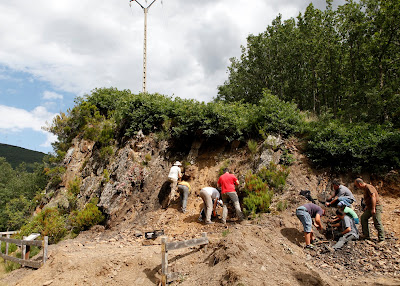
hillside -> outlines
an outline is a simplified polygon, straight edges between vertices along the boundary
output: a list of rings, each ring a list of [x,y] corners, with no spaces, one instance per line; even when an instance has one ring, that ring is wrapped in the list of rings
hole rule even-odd
[[[33,167],[34,163],[42,163],[44,158],[45,154],[41,152],[30,150],[20,147],[4,144],[0,143],[0,157],[4,157],[8,163],[10,163],[13,168],[15,168],[21,164],[21,163],[25,163],[28,171],[33,171]]]
[[[393,184],[380,181],[380,192],[390,191],[392,195],[384,196],[384,222],[387,233],[387,245],[377,246],[372,242],[357,242],[338,253],[326,253],[323,245],[318,246],[316,251],[309,252],[303,249],[304,244],[300,223],[294,215],[295,207],[308,201],[298,194],[300,189],[310,189],[315,198],[323,193],[330,178],[325,172],[312,170],[301,151],[301,144],[292,141],[278,142],[278,148],[260,142],[254,155],[245,147],[239,147],[234,144],[215,145],[211,142],[194,142],[186,153],[173,153],[174,147],[166,141],[158,141],[152,136],[136,136],[115,149],[115,157],[107,161],[99,161],[99,150],[89,141],[75,139],[63,162],[66,168],[59,188],[48,191],[48,207],[69,204],[65,197],[67,183],[78,175],[82,180],[78,203],[83,205],[94,196],[99,196],[99,205],[108,216],[107,226],[96,226],[73,239],[68,239],[50,247],[48,262],[40,270],[18,269],[0,281],[7,285],[157,285],[160,277],[161,251],[160,240],[146,240],[143,236],[144,232],[162,228],[169,240],[182,240],[201,236],[201,232],[207,232],[211,242],[205,250],[197,247],[170,253],[170,270],[182,273],[180,281],[170,285],[366,285],[400,285],[400,250],[397,238],[400,233],[400,217],[393,212],[399,205],[398,186],[393,197]],[[256,170],[273,162],[278,163],[283,150],[290,150],[295,160],[283,191],[275,194],[270,212],[238,224],[235,217],[230,217],[226,228],[218,221],[212,226],[196,221],[203,201],[197,196],[202,186],[215,185],[220,168],[228,164],[242,183],[248,170]],[[159,198],[163,196],[166,177],[171,165],[176,159],[193,162],[184,169],[190,180],[193,190],[189,198],[188,213],[180,213],[178,200],[167,209],[162,209]],[[287,201],[288,208],[278,212],[277,207],[280,201]],[[351,177],[342,177],[343,181],[351,185]],[[105,170],[109,171],[109,179],[105,179]],[[361,193],[355,193],[359,200]]]

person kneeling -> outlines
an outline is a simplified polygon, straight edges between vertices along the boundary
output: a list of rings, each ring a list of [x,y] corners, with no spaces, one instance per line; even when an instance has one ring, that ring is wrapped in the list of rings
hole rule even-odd
[[[337,227],[341,227],[341,236],[338,241],[333,247],[336,250],[340,250],[348,241],[357,240],[359,239],[359,234],[355,224],[354,220],[348,216],[341,210],[337,210],[336,213],[337,216],[340,220],[340,222],[331,226]]]

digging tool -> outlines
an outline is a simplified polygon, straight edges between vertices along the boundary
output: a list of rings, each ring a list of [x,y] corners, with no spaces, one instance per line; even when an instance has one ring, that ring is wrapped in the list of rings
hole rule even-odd
[[[156,230],[149,232],[145,232],[145,238],[148,239],[154,239],[162,235],[164,235],[164,231],[163,229],[161,230]]]

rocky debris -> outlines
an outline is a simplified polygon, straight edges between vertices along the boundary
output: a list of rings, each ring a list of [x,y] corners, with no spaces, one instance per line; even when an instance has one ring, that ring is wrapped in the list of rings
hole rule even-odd
[[[400,276],[400,248],[395,238],[388,238],[384,244],[375,243],[375,242],[367,240],[355,241],[347,243],[341,250],[333,251],[329,245],[321,244],[317,246],[315,251],[310,251],[309,254],[312,258],[311,260],[316,267],[323,267],[328,274],[338,277],[343,276],[350,278],[356,278],[371,273],[384,275],[389,274],[396,276]]]
[[[269,167],[272,161],[274,164],[278,164],[281,156],[281,152],[279,150],[275,152],[274,150],[267,148],[269,149],[265,149],[261,154],[259,158],[258,163],[257,171],[261,170],[264,167]]]
[[[263,143],[265,147],[266,146],[270,148],[275,149],[276,149],[284,143],[280,135],[277,137],[272,135],[268,135],[268,136]]]

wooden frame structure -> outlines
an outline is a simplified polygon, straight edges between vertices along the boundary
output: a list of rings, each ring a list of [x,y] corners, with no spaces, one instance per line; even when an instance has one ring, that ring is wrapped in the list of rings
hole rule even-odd
[[[39,236],[39,234],[31,234],[30,236],[26,237],[22,240],[10,238],[10,235],[18,232],[13,231],[8,232],[0,232],[0,242],[6,242],[5,254],[1,252],[1,246],[0,249],[0,255],[3,259],[12,261],[28,267],[35,268],[39,268],[45,263],[47,259],[48,243],[48,236],[45,236],[43,241],[39,240],[33,240]],[[29,260],[30,246],[35,246],[42,247],[43,255],[42,262],[38,261],[33,261]],[[12,257],[8,255],[9,249],[9,243],[12,243],[21,246],[22,252],[21,258]],[[5,235],[7,237],[2,237]]]
[[[167,242],[167,237],[161,237],[161,252],[162,256],[161,271],[161,279],[160,284],[163,286],[177,279],[180,273],[174,272],[168,273],[168,251],[173,250],[201,245],[205,245],[209,243],[206,232],[203,232],[201,238],[196,238],[188,240],[183,241]]]

